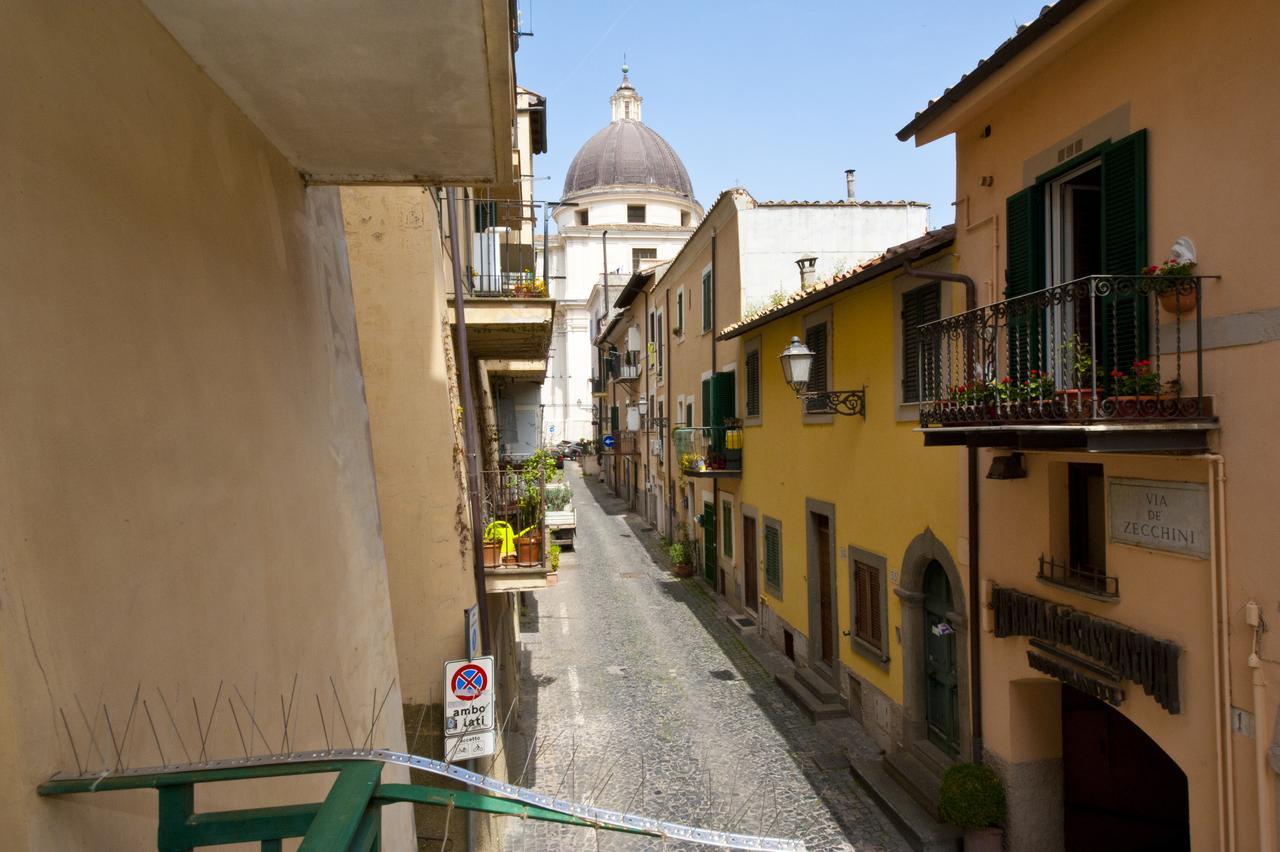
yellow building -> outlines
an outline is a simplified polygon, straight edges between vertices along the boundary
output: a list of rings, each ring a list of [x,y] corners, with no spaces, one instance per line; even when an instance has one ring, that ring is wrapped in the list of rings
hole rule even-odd
[[[969,754],[966,602],[967,556],[958,514],[963,455],[957,450],[940,456],[922,447],[917,434],[918,370],[915,318],[957,310],[965,304],[962,288],[929,276],[951,271],[953,230],[950,226],[894,248],[845,276],[803,289],[784,302],[728,327],[718,337],[740,345],[737,373],[743,425],[742,478],[731,517],[748,593],[747,608],[758,614],[764,633],[796,663],[796,675],[783,677],[784,686],[816,715],[840,713],[845,707],[887,751],[904,750],[942,763]],[[777,359],[795,337],[814,354],[806,394],[835,393],[798,399]]]
[[[926,445],[977,447],[981,598],[985,608],[980,658],[982,757],[1004,776],[1010,800],[1008,839],[1013,849],[1275,849],[1277,644],[1267,629],[1280,601],[1274,563],[1280,537],[1274,518],[1274,481],[1280,458],[1272,428],[1277,414],[1271,369],[1280,357],[1272,251],[1280,204],[1269,152],[1280,129],[1275,86],[1280,19],[1273,2],[1242,2],[1229,9],[1190,0],[1064,0],[1050,7],[902,129],[898,136],[924,144],[954,134],[957,159],[957,256],[979,294],[977,311],[921,328],[930,373],[921,423]]]

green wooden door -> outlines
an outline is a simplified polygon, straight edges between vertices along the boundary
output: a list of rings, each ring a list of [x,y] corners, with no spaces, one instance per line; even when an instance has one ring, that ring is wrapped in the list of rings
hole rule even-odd
[[[704,575],[706,580],[714,588],[716,584],[716,517],[714,503],[704,500],[702,514]]]
[[[945,752],[952,755],[958,755],[959,727],[955,645],[955,635],[945,616],[951,608],[951,588],[944,569],[937,561],[932,561],[926,569],[923,585],[925,594],[923,627],[924,631],[927,733],[929,740]]]

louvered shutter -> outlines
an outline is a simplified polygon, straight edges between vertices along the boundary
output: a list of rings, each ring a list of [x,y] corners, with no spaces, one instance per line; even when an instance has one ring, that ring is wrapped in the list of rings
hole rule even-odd
[[[1005,299],[1012,299],[1043,289],[1044,269],[1043,238],[1043,194],[1041,185],[1036,184],[1010,196],[1006,201],[1007,253]],[[1008,376],[1023,380],[1033,368],[1040,369],[1042,353],[1040,312],[1032,308],[1027,299],[1009,306],[1007,321]]]
[[[711,274],[709,271],[703,275],[702,282],[702,331],[710,331],[712,327],[713,309],[713,283]]]
[[[781,589],[781,572],[780,539],[779,531],[776,527],[766,524],[764,531],[765,569],[765,578],[767,583],[777,589]]]
[[[760,355],[759,350],[753,350],[747,354],[745,361],[745,414],[749,417],[758,417],[760,413]]]
[[[1138,275],[1147,263],[1146,162],[1146,130],[1141,130],[1107,147],[1102,154],[1102,220],[1104,273],[1112,275]],[[1102,319],[1099,365],[1105,376],[1113,369],[1129,372],[1134,362],[1146,357],[1149,307],[1146,294],[1113,293],[1101,299]]]
[[[733,554],[733,513],[732,504],[726,501],[722,503],[721,521],[722,525],[722,552],[726,558],[732,558]]]
[[[712,401],[713,397],[712,382],[710,378],[702,380],[702,401],[701,426],[708,427],[713,425],[712,414]]]
[[[880,581],[880,572],[875,568],[867,565],[867,589],[869,618],[868,623],[868,633],[870,637],[870,643],[879,650],[883,650],[882,623],[882,611]]]
[[[855,634],[862,641],[878,650],[883,650],[881,590],[879,569],[861,562],[855,562]]]
[[[828,327],[826,323],[819,323],[806,328],[805,338],[806,346],[814,353],[807,390],[811,392],[824,392],[828,390]],[[829,410],[824,400],[806,400],[805,413],[824,413]]]
[[[610,410],[610,416],[611,432],[619,432],[619,409],[617,405],[613,405]]]
[[[902,402],[918,402],[923,398],[934,398],[940,371],[937,349],[926,350],[925,338],[918,329],[920,325],[938,320],[941,316],[940,284],[934,282],[904,293],[902,299],[902,395]]]

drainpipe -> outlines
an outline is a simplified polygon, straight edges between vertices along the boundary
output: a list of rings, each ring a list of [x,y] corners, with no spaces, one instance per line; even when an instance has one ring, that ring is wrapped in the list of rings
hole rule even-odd
[[[717,367],[716,312],[718,282],[717,263],[717,239],[716,232],[713,228],[711,235],[711,266],[712,284],[710,304],[711,366],[713,398],[714,398],[715,378]],[[709,543],[712,548],[716,547],[719,537],[719,525],[714,522],[719,515],[720,505],[718,479],[713,479],[713,491],[711,531],[713,540]],[[719,561],[720,552],[716,551],[714,568],[716,581],[713,585],[713,593],[718,591],[720,574]]]
[[[1225,460],[1219,453],[1204,456],[1210,465],[1212,503],[1210,517],[1211,604],[1214,620],[1214,659],[1213,663],[1215,687],[1219,692],[1215,701],[1215,742],[1218,754],[1220,823],[1219,828],[1219,846],[1227,852],[1236,850],[1236,817],[1234,783],[1234,751],[1231,739],[1231,682],[1229,647],[1229,611],[1227,573],[1227,548],[1225,504]],[[1255,739],[1262,733],[1256,721],[1259,715],[1255,706]],[[1259,788],[1259,805],[1263,804]]]
[[[971,737],[973,762],[983,763],[983,741],[981,679],[980,636],[982,628],[979,560],[980,556],[980,500],[978,478],[977,447],[969,446],[966,451],[968,517],[968,560],[969,564],[968,593],[969,622],[968,629],[970,664]],[[913,277],[953,282],[964,285],[966,311],[976,309],[976,284],[972,278],[964,274],[914,269],[909,258],[905,258],[902,265],[904,272]]]
[[[644,418],[644,430],[645,440],[641,450],[642,457],[644,461],[644,478],[646,486],[645,498],[645,510],[644,514],[650,523],[656,523],[656,518],[650,518],[648,514],[648,493],[651,486],[650,479],[650,454],[648,445],[650,432],[650,418],[656,416],[656,410],[647,409]],[[650,382],[652,370],[649,363],[649,354],[646,350],[644,359],[645,367],[645,382],[644,397],[647,403],[649,396]],[[644,296],[644,312],[645,322],[650,324],[650,329],[652,322],[649,311],[649,295],[646,288]],[[656,349],[657,342],[655,338],[652,343]],[[656,366],[656,350],[654,365]],[[646,333],[646,338],[650,336]]]
[[[674,525],[675,513],[675,503],[673,491],[674,484],[671,470],[670,443],[668,439],[673,433],[671,426],[675,419],[671,404],[671,391],[674,380],[672,375],[665,376],[666,391],[665,410],[667,419],[666,432],[663,436],[663,461],[667,479],[666,498],[667,502],[665,508],[668,520],[666,525],[667,535],[672,541],[676,540]],[[664,353],[669,357],[671,353],[672,334],[671,329],[670,286],[664,290],[664,326],[665,346]]]
[[[472,531],[473,569],[480,625],[482,655],[490,655],[489,615],[487,605],[483,562],[483,549],[475,540],[482,528],[479,490],[480,476],[478,465],[479,440],[474,420],[475,409],[471,377],[467,330],[465,320],[465,304],[461,252],[456,205],[456,189],[450,186],[446,191],[455,304],[455,324],[457,329],[460,382],[462,386],[462,414],[464,422],[464,452],[466,457],[469,483],[469,501]],[[477,834],[474,811],[468,811],[466,844],[468,852],[474,852]],[[465,762],[470,771],[476,770],[475,760]]]
[[[464,429],[464,453],[466,458],[469,483],[469,500],[473,542],[473,574],[479,609],[482,655],[490,655],[489,615],[486,600],[483,561],[483,549],[473,539],[481,534],[482,524],[479,489],[480,485],[480,472],[478,466],[479,439],[474,420],[475,412],[466,321],[460,234],[457,218],[456,189],[450,186],[446,191],[446,200],[449,222],[455,309],[455,321],[458,343],[459,378],[461,386]]]

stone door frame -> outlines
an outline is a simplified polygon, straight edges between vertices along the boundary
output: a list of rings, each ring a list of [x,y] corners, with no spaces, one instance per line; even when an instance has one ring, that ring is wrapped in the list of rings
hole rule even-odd
[[[951,607],[946,619],[955,631],[957,691],[957,711],[959,715],[959,760],[973,760],[971,721],[969,667],[969,631],[971,624],[966,615],[966,584],[948,550],[930,529],[926,529],[908,545],[903,557],[898,587],[894,591],[901,601],[901,642],[904,677],[903,737],[905,750],[912,751],[928,739],[926,722],[924,622],[923,606],[924,602],[923,580],[927,565],[936,560],[943,568],[951,587]]]

